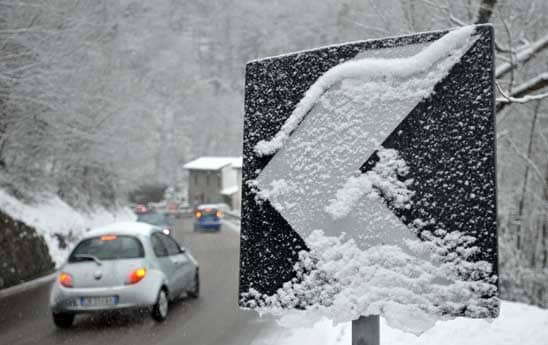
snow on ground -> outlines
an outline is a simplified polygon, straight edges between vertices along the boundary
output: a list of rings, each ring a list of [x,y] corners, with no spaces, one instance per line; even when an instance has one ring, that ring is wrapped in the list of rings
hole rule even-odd
[[[384,320],[381,320],[381,344],[386,345],[486,345],[548,345],[548,311],[540,308],[523,304],[503,301],[501,305],[501,313],[499,317],[491,322],[484,320],[461,318],[449,321],[438,321],[434,327],[418,337],[389,327]],[[277,332],[272,332],[266,336],[259,335],[252,345],[300,345],[304,344],[325,345],[351,345],[351,330],[350,323],[334,325],[326,319],[318,322],[312,328],[283,329]]]
[[[72,247],[78,239],[86,230],[111,223],[121,221],[131,221],[136,219],[135,214],[128,208],[123,208],[113,211],[98,207],[88,213],[84,213],[73,208],[56,196],[47,197],[40,203],[35,205],[25,204],[0,189],[0,209],[13,218],[23,222],[30,226],[35,228],[38,233],[43,236],[49,248],[50,255],[58,267],[65,259]],[[66,241],[66,246],[59,244]]]

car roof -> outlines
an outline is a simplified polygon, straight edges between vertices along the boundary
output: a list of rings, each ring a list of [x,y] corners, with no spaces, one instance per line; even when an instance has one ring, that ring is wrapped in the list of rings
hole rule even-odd
[[[118,222],[107,225],[95,228],[91,230],[84,235],[84,238],[97,237],[106,234],[129,235],[138,236],[142,235],[143,236],[149,235],[153,232],[158,230],[158,227],[147,223],[139,222]]]
[[[161,212],[148,212],[138,213],[137,215],[138,219],[140,217],[153,216],[157,216],[167,218],[169,217],[169,214],[167,212],[163,212],[163,211]],[[138,220],[137,222],[139,222]]]
[[[195,208],[199,209],[203,209],[208,208],[215,209],[219,208],[219,205],[217,204],[201,204],[203,205],[199,205]]]

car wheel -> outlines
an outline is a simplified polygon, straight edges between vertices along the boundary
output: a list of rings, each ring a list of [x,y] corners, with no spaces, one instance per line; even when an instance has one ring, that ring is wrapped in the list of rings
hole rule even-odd
[[[151,314],[153,319],[160,322],[166,320],[168,312],[168,299],[166,290],[163,288],[159,291],[156,303],[153,307],[152,309],[152,313]]]
[[[193,290],[187,292],[188,296],[192,298],[197,298],[199,297],[200,289],[200,284],[199,271],[197,270],[195,274],[194,282],[195,282]]]
[[[67,328],[71,327],[74,321],[75,316],[74,314],[66,313],[53,313],[53,320],[56,326],[60,328]]]

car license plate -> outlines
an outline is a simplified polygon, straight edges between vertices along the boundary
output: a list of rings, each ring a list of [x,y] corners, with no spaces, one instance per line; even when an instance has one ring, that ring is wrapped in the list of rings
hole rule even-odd
[[[80,305],[86,307],[107,306],[112,306],[116,305],[118,301],[116,296],[103,296],[99,297],[81,297],[80,300]]]

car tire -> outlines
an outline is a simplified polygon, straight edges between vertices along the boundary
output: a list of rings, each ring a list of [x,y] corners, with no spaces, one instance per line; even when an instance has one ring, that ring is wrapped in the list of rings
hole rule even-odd
[[[75,317],[75,315],[70,313],[53,313],[53,321],[56,326],[60,328],[70,328],[72,325],[74,321]]]
[[[194,298],[194,299],[199,297],[200,289],[200,282],[199,271],[197,270],[195,274],[194,282],[195,282],[193,290],[187,292],[187,294],[190,298]]]
[[[167,318],[169,304],[167,292],[165,288],[163,288],[158,292],[158,296],[156,302],[153,307],[152,310],[151,315],[153,319],[159,322],[165,321]]]

